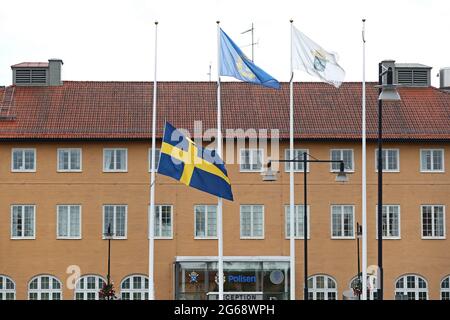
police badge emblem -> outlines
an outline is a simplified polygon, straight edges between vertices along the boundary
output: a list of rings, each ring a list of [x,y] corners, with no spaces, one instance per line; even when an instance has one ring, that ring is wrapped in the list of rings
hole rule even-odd
[[[315,69],[320,72],[322,72],[325,70],[327,61],[326,56],[324,53],[318,50],[315,50],[311,52],[314,57],[314,69]]]

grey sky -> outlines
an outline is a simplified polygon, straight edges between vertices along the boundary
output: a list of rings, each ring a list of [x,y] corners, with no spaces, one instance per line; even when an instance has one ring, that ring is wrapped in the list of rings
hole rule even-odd
[[[27,61],[46,61],[50,58],[60,58],[64,61],[63,80],[146,81],[153,81],[154,57],[154,21],[159,20],[158,45],[158,80],[208,81],[208,65],[212,64],[213,80],[216,80],[217,47],[216,20],[220,19],[222,28],[239,46],[251,44],[250,34],[241,35],[253,22],[255,26],[255,38],[259,43],[255,49],[255,63],[280,81],[289,81],[290,18],[294,19],[295,26],[327,50],[339,53],[341,66],[347,71],[345,81],[361,81],[362,65],[361,19],[366,18],[366,41],[367,81],[377,81],[377,63],[384,59],[393,59],[399,62],[415,62],[432,66],[432,84],[438,87],[438,80],[435,76],[440,68],[450,66],[450,43],[447,38],[450,27],[450,0],[319,0],[315,1],[291,0],[268,1],[220,0],[205,1],[197,0],[79,0],[75,1],[41,0],[2,1],[0,13],[0,85],[11,85],[11,64]],[[296,72],[295,81],[318,81],[304,73]],[[245,46],[244,51],[250,56],[251,48]]]

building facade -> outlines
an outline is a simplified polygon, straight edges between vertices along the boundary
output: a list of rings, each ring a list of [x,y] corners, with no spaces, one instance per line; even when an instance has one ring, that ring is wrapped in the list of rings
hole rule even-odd
[[[109,225],[114,235],[111,244],[111,278],[121,299],[146,299],[148,284],[148,243],[152,84],[135,82],[43,82],[42,78],[58,60],[53,60],[48,64],[22,64],[13,66],[14,74],[23,76],[12,85],[0,90],[3,102],[0,114],[0,298],[5,299],[98,299],[107,274],[107,242],[105,235]],[[400,89],[401,102],[386,104],[384,117],[383,174],[384,294],[385,298],[450,299],[450,256],[446,213],[450,204],[450,94],[427,84],[412,84]],[[276,182],[262,182],[261,171],[269,159],[288,159],[288,83],[278,91],[240,83],[224,83],[222,92],[226,166],[232,185],[235,201],[224,201],[223,216],[225,287],[229,299],[289,299],[289,174],[284,164],[279,166]],[[360,83],[344,83],[339,90],[320,82],[295,85],[295,157],[306,151],[315,158],[344,160],[349,179],[346,183],[335,183],[336,166],[312,162],[308,167],[308,199],[309,293],[311,299],[340,299],[357,276],[356,224],[361,222],[361,148]],[[157,299],[217,299],[217,199],[164,176],[157,175],[155,225],[155,290]],[[158,84],[158,146],[165,119],[179,128],[202,133],[205,146],[211,142],[207,130],[215,127],[215,83],[166,82]],[[367,92],[368,120],[367,178],[368,265],[377,265],[376,211],[377,199],[376,144],[376,108],[377,90],[369,83]],[[296,243],[296,298],[303,299],[303,167],[295,163]],[[261,144],[261,136],[245,137],[254,129],[257,134],[264,129],[277,129],[271,136],[277,143]],[[33,67],[41,70],[39,84],[33,84]],[[194,131],[194,121],[201,121],[202,129]],[[30,78],[23,81],[25,70],[29,70]]]

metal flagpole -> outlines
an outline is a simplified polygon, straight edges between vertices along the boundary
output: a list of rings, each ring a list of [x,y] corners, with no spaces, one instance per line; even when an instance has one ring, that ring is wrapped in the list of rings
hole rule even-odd
[[[156,110],[157,88],[157,28],[159,22],[155,21],[155,58],[154,73],[153,96],[152,124],[152,138],[151,161],[151,168],[150,191],[150,206],[149,229],[149,293],[149,300],[155,300],[154,283],[154,224],[155,202],[155,173],[156,169],[155,162],[156,140]]]
[[[290,299],[295,301],[295,276],[296,272],[295,263],[295,225],[294,186],[294,163],[290,163],[290,168],[289,172],[290,176],[290,271]],[[291,57],[290,70],[291,74],[290,85],[290,159],[294,159],[294,126],[293,103],[293,74],[292,53],[293,49],[292,45],[293,20],[290,20],[291,26]]]
[[[219,300],[223,300],[223,285],[224,287],[223,278],[224,273],[223,270],[223,237],[222,214],[222,209],[223,199],[219,197],[218,199],[217,216],[217,225],[218,247],[218,276],[219,296]],[[220,52],[221,48],[220,41],[220,21],[217,21],[217,40],[218,56],[217,73],[218,77],[217,82],[217,142],[217,152],[219,157],[223,159],[222,154],[222,143],[221,120],[221,97],[220,74]]]
[[[362,78],[363,76],[362,87],[362,299],[367,301],[367,219],[366,221],[367,213],[367,209],[366,174],[366,99],[365,76],[365,19],[362,19],[363,26],[362,29],[363,51],[363,71]]]

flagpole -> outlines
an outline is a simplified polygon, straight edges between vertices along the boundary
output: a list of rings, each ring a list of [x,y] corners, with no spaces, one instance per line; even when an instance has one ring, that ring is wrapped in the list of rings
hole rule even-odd
[[[223,237],[222,214],[222,209],[223,201],[221,197],[218,198],[217,215],[217,226],[218,248],[218,276],[219,296],[219,300],[223,300],[223,294],[224,288],[223,277],[224,273],[223,268]],[[217,83],[217,152],[219,157],[223,159],[222,154],[222,142],[221,119],[221,95],[220,72],[220,52],[221,48],[220,39],[220,21],[217,21],[217,43],[218,53],[217,76],[218,74]]]
[[[290,176],[290,271],[290,299],[295,301],[295,277],[296,273],[295,258],[295,205],[294,200],[294,172],[293,163],[291,163],[289,172]],[[290,83],[290,159],[294,159],[294,127],[293,92],[293,71],[292,56],[293,46],[292,42],[293,20],[290,20],[291,26],[291,48],[290,71],[291,76]]]
[[[366,178],[366,104],[365,69],[365,19],[362,19],[362,23],[363,57],[363,71],[362,75],[363,79],[362,84],[362,299],[367,301],[367,223],[366,219],[367,215],[367,203],[366,205],[367,198],[367,194],[366,187],[367,183]]]
[[[148,287],[149,300],[155,300],[154,283],[154,224],[155,202],[155,169],[156,171],[155,162],[156,140],[156,110],[157,88],[157,31],[158,23],[159,22],[155,21],[155,51],[154,72],[153,95],[152,125],[152,138],[151,161],[151,168],[150,191],[150,206],[149,229],[149,289]]]

